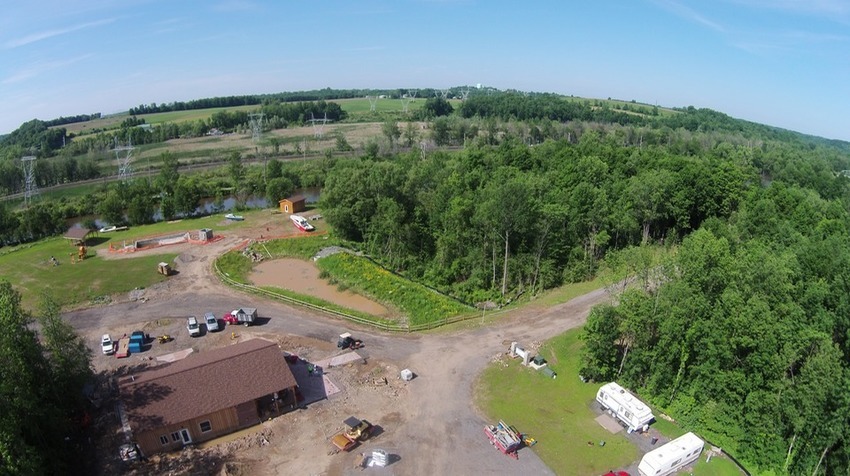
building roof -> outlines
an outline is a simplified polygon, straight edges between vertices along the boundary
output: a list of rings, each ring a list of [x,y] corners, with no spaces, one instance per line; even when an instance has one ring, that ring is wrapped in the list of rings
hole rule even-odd
[[[71,227],[63,236],[67,239],[82,240],[86,238],[86,236],[92,232],[90,229],[82,227]]]
[[[288,201],[293,203],[306,200],[306,197],[305,197],[301,195],[295,195],[279,201],[279,202]]]
[[[185,421],[241,404],[298,385],[277,344],[263,339],[253,339],[225,347],[193,355],[173,363],[157,367],[123,378],[119,384],[121,400],[133,431],[145,431]]]

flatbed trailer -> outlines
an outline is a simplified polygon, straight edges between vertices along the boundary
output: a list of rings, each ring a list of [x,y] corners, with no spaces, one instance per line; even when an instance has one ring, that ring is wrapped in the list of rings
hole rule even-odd
[[[117,345],[117,349],[115,353],[116,358],[125,358],[129,356],[129,337],[123,337],[118,340]]]
[[[495,425],[485,425],[484,431],[493,446],[503,453],[518,460],[517,450],[522,446],[522,440],[521,436],[514,428],[509,426],[504,421],[500,421]]]

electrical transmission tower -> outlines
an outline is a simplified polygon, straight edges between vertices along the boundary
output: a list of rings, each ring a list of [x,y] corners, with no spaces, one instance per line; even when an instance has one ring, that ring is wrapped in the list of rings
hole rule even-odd
[[[264,113],[250,113],[249,116],[250,125],[252,130],[252,140],[256,149],[260,142],[262,134],[263,123],[264,117]]]
[[[448,97],[449,89],[443,89],[439,91],[440,97],[441,99],[446,100]]]
[[[325,112],[323,119],[316,119],[311,111],[311,119],[310,121],[312,125],[314,133],[314,138],[321,138],[323,135],[323,130],[326,123],[328,122],[327,113]]]
[[[260,153],[259,145],[261,141],[264,113],[260,112],[261,113],[249,113],[249,120],[252,132],[252,141],[255,147],[255,153],[258,157]],[[263,175],[264,183],[266,180],[266,173],[267,163],[265,155],[263,153]]]
[[[116,160],[118,163],[118,171],[119,177],[122,182],[127,182],[132,176],[132,169],[131,165],[132,159],[132,151],[134,150],[131,139],[126,146],[119,146],[118,138],[116,136],[115,141],[115,146],[114,151],[116,155]]]
[[[376,110],[376,105],[378,98],[378,96],[368,96],[366,97],[369,101],[370,105],[370,112],[375,112]]]
[[[409,105],[412,99],[407,96],[408,95],[404,95],[401,97],[402,111],[404,114],[408,113],[409,109]]]
[[[466,101],[469,95],[469,89],[465,89],[461,91],[461,99],[464,103]]]
[[[32,200],[33,196],[38,194],[37,184],[35,178],[35,166],[36,156],[26,156],[21,158],[21,160],[24,176],[24,203],[25,207],[28,207]]]

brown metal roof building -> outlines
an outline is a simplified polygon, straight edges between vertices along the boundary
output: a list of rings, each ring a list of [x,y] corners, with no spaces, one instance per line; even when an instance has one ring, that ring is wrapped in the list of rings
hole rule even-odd
[[[205,441],[259,423],[264,417],[294,408],[296,403],[296,381],[277,344],[261,339],[253,339],[236,344],[190,356],[182,360],[122,378],[119,384],[121,404],[134,441],[145,455],[181,448],[189,443]]]

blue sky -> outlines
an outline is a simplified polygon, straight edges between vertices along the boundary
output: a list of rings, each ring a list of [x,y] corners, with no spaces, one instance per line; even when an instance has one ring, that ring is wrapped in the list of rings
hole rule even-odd
[[[230,0],[194,1],[166,0],[5,0],[0,25],[0,133],[10,132],[27,120],[98,112],[113,113],[138,105],[208,97],[325,88],[442,88],[479,83],[497,88],[557,93],[596,98],[615,98],[673,107],[686,106],[707,107],[744,119],[836,139],[850,140],[850,0],[545,0],[523,1],[483,0],[357,0],[289,1]]]

